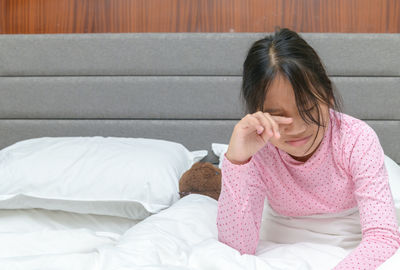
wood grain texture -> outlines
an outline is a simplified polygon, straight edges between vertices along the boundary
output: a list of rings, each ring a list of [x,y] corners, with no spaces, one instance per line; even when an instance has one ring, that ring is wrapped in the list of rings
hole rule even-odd
[[[0,33],[5,34],[73,33],[136,32],[272,32],[276,26],[287,27],[299,32],[392,33],[400,33],[400,0],[0,0]]]

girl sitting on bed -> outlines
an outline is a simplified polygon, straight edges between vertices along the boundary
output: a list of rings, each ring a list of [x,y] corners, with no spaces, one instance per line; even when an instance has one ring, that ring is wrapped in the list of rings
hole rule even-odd
[[[364,122],[341,112],[337,95],[316,52],[296,33],[287,29],[279,29],[275,34],[256,41],[249,51],[243,67],[242,95],[249,113],[235,125],[222,165],[222,188],[218,203],[218,212],[217,223],[219,240],[243,253],[255,254],[259,239],[259,235],[265,196],[273,213],[278,216],[296,218],[319,215],[346,215],[356,209],[358,218],[358,228],[362,233],[354,247],[334,269],[374,269],[393,255],[400,245],[400,235],[396,218],[394,204],[388,182],[388,174],[384,164],[384,154],[377,136],[373,129]],[[274,237],[285,237],[281,234]]]

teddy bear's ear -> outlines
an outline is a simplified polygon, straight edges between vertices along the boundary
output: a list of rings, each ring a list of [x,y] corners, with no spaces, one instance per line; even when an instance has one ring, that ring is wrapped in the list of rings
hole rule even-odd
[[[179,191],[182,192],[187,192],[192,190],[193,189],[193,185],[197,183],[196,182],[192,180],[194,180],[197,174],[198,169],[201,168],[202,164],[201,162],[195,162],[190,169],[185,172],[184,172],[179,181]],[[180,194],[182,198],[182,196],[184,194]]]
[[[194,169],[202,167],[202,166],[204,162],[199,161],[199,162],[194,163],[190,169]]]
[[[205,162],[204,165],[204,167],[208,167],[208,168],[213,170],[217,172],[220,172],[220,169],[211,163],[209,162]]]

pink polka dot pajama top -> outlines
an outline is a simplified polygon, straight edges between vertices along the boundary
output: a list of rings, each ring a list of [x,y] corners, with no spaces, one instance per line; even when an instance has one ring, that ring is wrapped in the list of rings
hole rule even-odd
[[[333,269],[375,269],[394,254],[400,245],[400,238],[393,200],[388,181],[388,174],[384,164],[384,153],[374,130],[363,121],[342,113],[330,109],[330,119],[320,145],[311,157],[305,162],[298,161],[269,142],[246,163],[239,165],[231,163],[225,156],[222,165],[222,188],[218,203],[217,225],[218,229],[218,240],[238,250],[242,254],[255,254],[258,245],[260,228],[265,196],[272,209],[280,215],[296,217],[328,213],[336,213],[358,206],[362,236],[360,244]]]

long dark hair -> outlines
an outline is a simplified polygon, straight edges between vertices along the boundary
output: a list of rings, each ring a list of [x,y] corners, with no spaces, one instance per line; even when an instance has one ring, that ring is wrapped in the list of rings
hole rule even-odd
[[[308,124],[313,123],[318,125],[318,134],[320,126],[324,126],[321,117],[321,109],[318,102],[328,105],[328,107],[340,112],[342,111],[342,100],[328,76],[322,62],[314,49],[302,38],[297,33],[286,28],[276,28],[274,35],[269,35],[262,39],[255,41],[249,50],[243,65],[243,78],[241,95],[246,107],[247,113],[253,113],[257,111],[263,111],[263,105],[270,85],[274,78],[279,74],[284,76],[291,84],[293,88],[297,108],[302,119]],[[312,115],[311,107],[318,110],[317,119]]]

